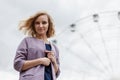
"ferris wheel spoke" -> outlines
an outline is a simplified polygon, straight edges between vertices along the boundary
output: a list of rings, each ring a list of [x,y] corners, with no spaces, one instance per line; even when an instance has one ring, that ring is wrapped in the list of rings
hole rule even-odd
[[[63,46],[61,47],[65,47],[63,48],[70,52],[70,54],[75,56],[77,58],[81,60],[86,63],[94,69],[95,69],[101,73],[104,73],[104,70],[100,68],[99,68],[95,65],[86,60],[82,57],[79,55],[78,54],[80,53],[77,53],[72,50],[68,47]]]
[[[91,45],[84,37],[81,33],[78,33],[80,37],[78,38],[82,38],[84,41],[84,42],[88,47],[91,51],[93,53],[103,66],[106,71],[107,68],[103,63],[100,57],[97,53],[92,47]],[[108,72],[109,72],[109,71],[108,70]]]
[[[103,36],[102,30],[101,29],[101,25],[100,27],[99,23],[97,23],[98,27],[97,25],[98,29],[99,33],[100,32],[102,42],[104,46],[105,53],[106,53],[109,65],[113,73],[113,68],[112,63],[110,59],[110,56],[108,51],[107,48],[104,37]]]

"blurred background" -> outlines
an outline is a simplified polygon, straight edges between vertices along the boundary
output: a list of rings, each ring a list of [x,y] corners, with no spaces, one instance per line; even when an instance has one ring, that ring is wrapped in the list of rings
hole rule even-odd
[[[1,28],[0,35],[1,33],[0,42],[0,80],[18,80],[19,76],[18,72],[13,69],[13,60],[15,55],[16,49],[20,42],[25,36],[23,33],[18,30],[18,25],[20,21],[27,18],[37,12],[42,10],[46,11],[53,17],[56,27],[55,26],[56,32],[56,36],[50,39],[54,43],[59,47],[60,52],[61,74],[58,79],[59,80],[113,80],[120,80],[119,73],[120,75],[120,0],[33,0],[0,0],[0,30]]]

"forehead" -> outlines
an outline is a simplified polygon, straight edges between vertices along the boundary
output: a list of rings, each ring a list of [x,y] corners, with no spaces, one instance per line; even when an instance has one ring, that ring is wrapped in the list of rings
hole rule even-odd
[[[46,15],[41,15],[37,17],[36,21],[48,21],[48,16]]]

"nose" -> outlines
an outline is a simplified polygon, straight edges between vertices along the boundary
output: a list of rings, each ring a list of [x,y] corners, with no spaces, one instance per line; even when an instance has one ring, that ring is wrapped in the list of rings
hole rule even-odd
[[[43,24],[41,23],[40,22],[39,27],[43,27]]]

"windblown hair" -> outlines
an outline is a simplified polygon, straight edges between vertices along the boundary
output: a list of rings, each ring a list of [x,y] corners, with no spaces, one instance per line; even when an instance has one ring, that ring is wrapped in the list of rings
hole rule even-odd
[[[35,25],[34,27],[36,19],[40,16],[42,15],[46,15],[48,18],[48,22],[49,24],[47,34],[46,32],[47,38],[53,37],[51,36],[54,36],[55,32],[54,27],[53,20],[49,14],[45,12],[38,12],[38,13],[32,16],[31,16],[26,20],[22,20],[19,25],[19,30],[25,31],[24,32],[24,33],[30,36],[35,37],[36,37],[36,33],[37,34],[35,30]]]

